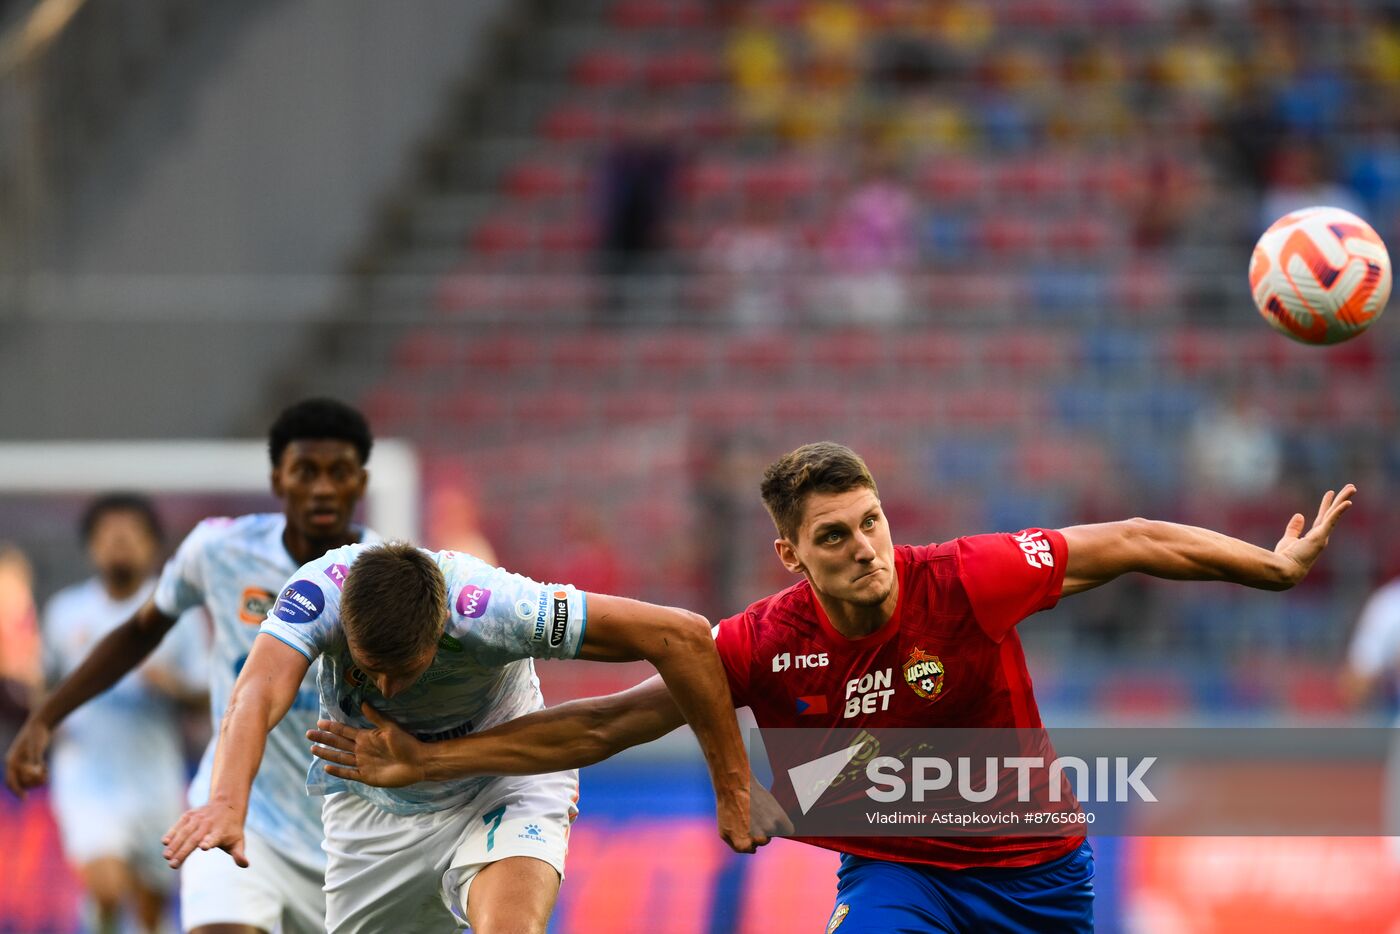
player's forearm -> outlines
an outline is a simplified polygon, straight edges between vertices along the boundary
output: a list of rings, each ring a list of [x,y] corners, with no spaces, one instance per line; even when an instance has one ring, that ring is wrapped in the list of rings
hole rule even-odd
[[[419,751],[425,780],[440,781],[477,775],[529,775],[584,767],[608,758],[629,747],[652,741],[677,728],[684,720],[670,700],[663,685],[658,685],[661,701],[657,702],[657,692],[644,685],[617,694],[573,701],[523,716],[472,736],[430,744],[420,744]]]
[[[268,732],[279,722],[284,711],[278,712],[271,698],[264,692],[248,689],[241,682],[236,685],[221,721],[211,779],[210,800],[231,808],[240,819],[245,815],[252,784],[261,762]]]
[[[31,716],[50,729],[55,728],[72,711],[106,690],[139,665],[160,643],[168,626],[160,625],[165,618],[157,613],[149,614],[150,618],[143,618],[144,609],[138,615],[114,629],[97,644],[75,670],[56,685]]]
[[[661,647],[648,655],[648,660],[656,667],[676,706],[690,725],[705,756],[717,797],[748,807],[750,769],[736,719],[725,673],[707,622],[695,614],[684,614],[682,618],[671,622],[666,637],[660,640]]]
[[[1177,580],[1205,580],[1224,581],[1262,589],[1283,590],[1297,583],[1298,567],[1272,551],[1209,529],[1151,520],[1130,520],[1130,534],[1134,539],[1135,570],[1162,578]]]

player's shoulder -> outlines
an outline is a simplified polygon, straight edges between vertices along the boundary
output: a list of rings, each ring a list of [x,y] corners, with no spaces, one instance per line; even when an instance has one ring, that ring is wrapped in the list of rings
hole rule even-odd
[[[749,628],[756,634],[775,633],[795,627],[802,628],[816,624],[814,601],[810,583],[804,578],[786,589],[752,603],[735,619],[737,623]]]
[[[210,547],[227,547],[235,543],[248,543],[262,540],[286,520],[280,513],[255,513],[236,517],[220,516],[203,519],[190,531],[181,547],[187,550],[198,550]]]

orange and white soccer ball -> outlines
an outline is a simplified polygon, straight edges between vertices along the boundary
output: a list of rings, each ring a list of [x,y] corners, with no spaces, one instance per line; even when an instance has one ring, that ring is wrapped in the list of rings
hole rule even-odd
[[[1392,270],[1386,246],[1370,225],[1352,213],[1335,207],[1312,207],[1288,213],[1268,228],[1255,246],[1249,268],[1249,280],[1255,302],[1262,316],[1276,329],[1295,340],[1312,345],[1333,344],[1353,338],[1368,328],[1382,314],[1391,292]]]

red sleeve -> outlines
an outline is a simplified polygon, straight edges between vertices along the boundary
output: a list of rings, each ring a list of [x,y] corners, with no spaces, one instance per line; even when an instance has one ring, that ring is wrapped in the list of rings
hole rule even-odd
[[[1068,546],[1060,532],[1046,529],[1028,529],[1015,534],[1005,533],[970,536],[957,540],[958,570],[975,617],[992,641],[1000,642],[1011,628],[1027,616],[1055,605],[1061,595]]]
[[[746,614],[740,614],[721,621],[715,629],[716,646],[727,676],[735,708],[749,706],[748,698],[750,663],[752,656],[752,644],[751,633]]]

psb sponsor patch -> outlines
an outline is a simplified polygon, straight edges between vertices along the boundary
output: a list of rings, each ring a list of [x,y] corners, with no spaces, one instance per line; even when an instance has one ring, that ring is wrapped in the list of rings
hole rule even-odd
[[[325,569],[324,573],[332,582],[338,590],[343,590],[348,570],[347,566],[343,564],[335,564]]]
[[[470,619],[480,618],[485,613],[491,597],[491,591],[469,583],[460,591],[456,603],[456,608],[459,615]]]
[[[249,587],[244,590],[240,598],[239,619],[243,622],[250,625],[259,625],[273,606],[276,599],[274,594],[261,588]]]
[[[943,697],[945,668],[939,657],[927,654],[916,647],[903,667],[905,681],[919,697],[937,700]]]
[[[562,645],[565,637],[569,617],[568,600],[568,593],[562,590],[553,592],[553,609],[549,643],[551,647],[558,647]]]
[[[355,688],[363,687],[366,681],[366,677],[363,671],[356,666],[352,665],[347,667],[344,673],[344,678],[348,686]]]
[[[286,622],[294,624],[304,624],[313,621],[320,616],[325,606],[324,593],[318,585],[305,579],[294,582],[284,589],[273,610],[273,615]]]
[[[832,915],[826,928],[826,934],[832,934],[839,928],[849,912],[849,905],[846,903],[841,903],[836,908]]]

